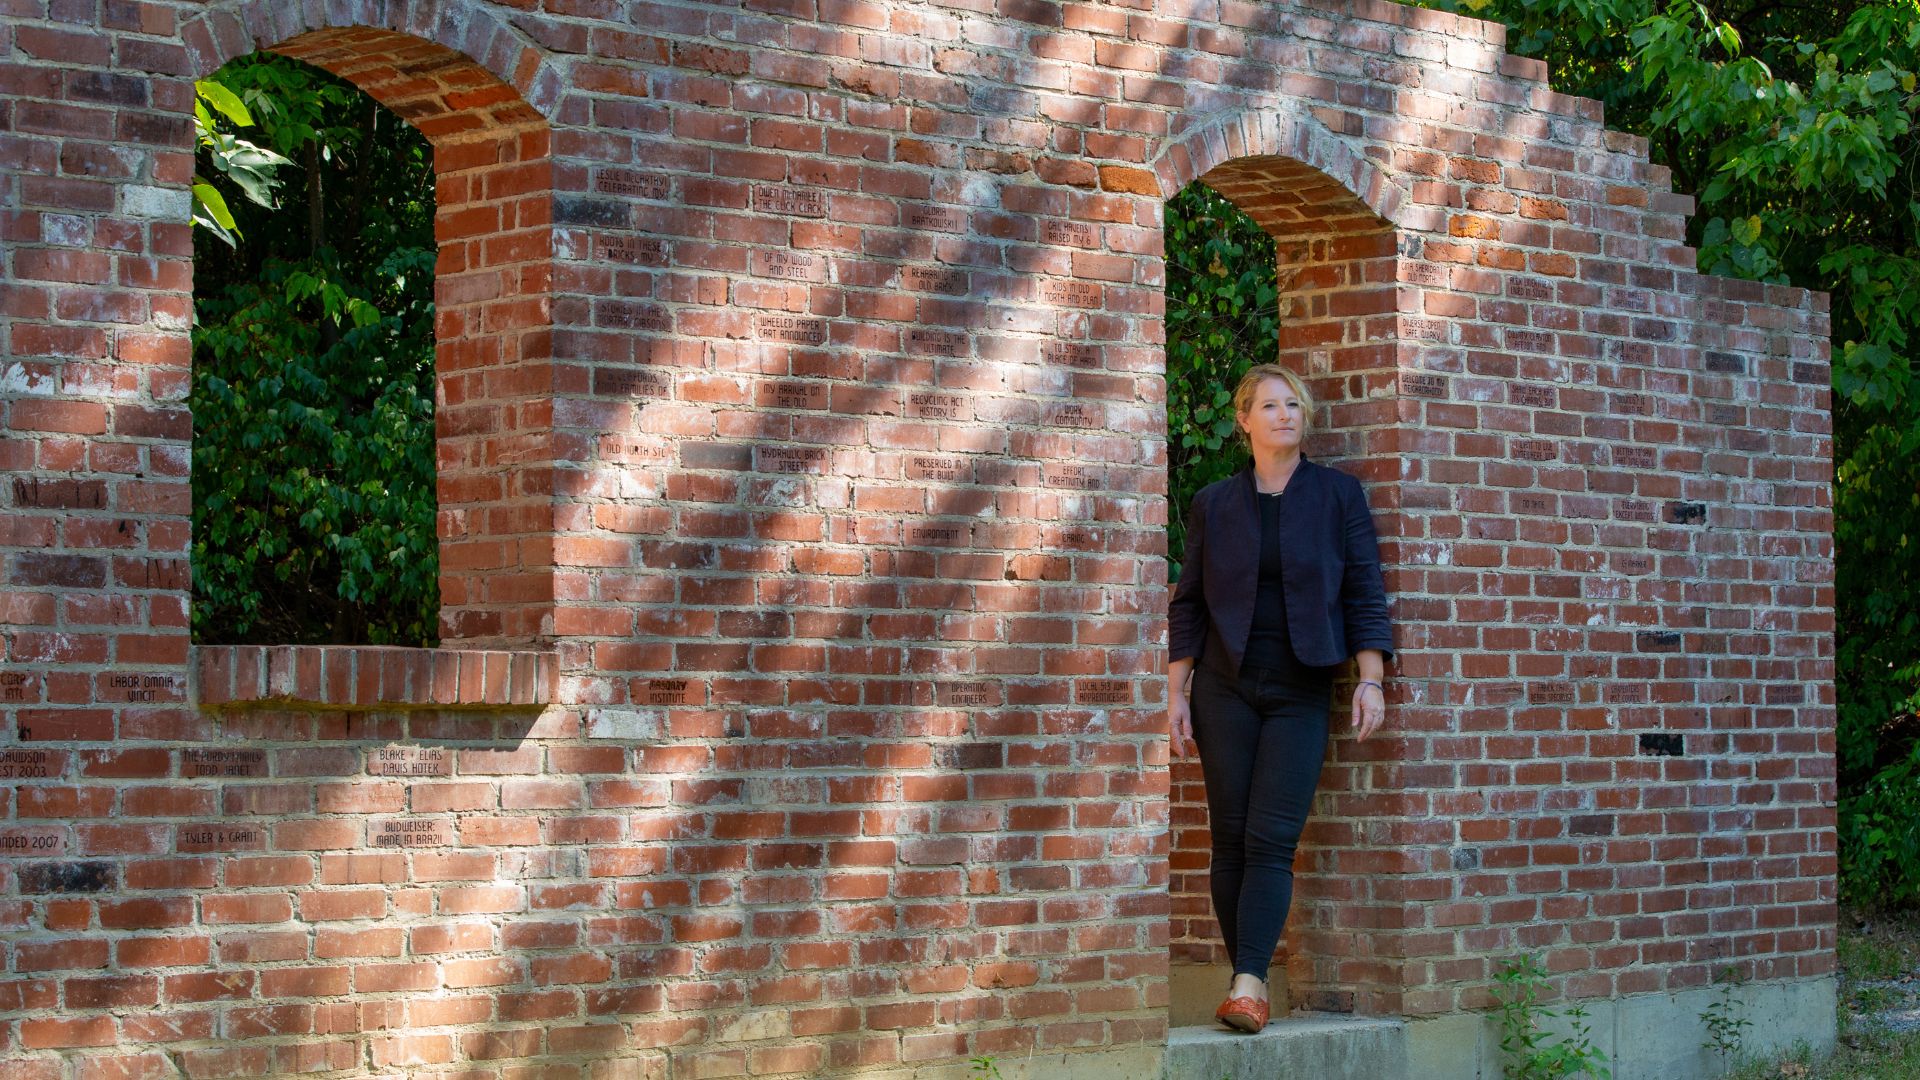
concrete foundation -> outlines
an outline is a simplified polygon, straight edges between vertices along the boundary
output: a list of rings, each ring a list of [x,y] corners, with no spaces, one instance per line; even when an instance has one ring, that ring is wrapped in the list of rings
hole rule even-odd
[[[1277,1019],[1257,1037],[1232,1033],[1209,1022],[1221,981],[1208,968],[1174,969],[1175,1017],[1202,1013],[1206,1023],[1176,1026],[1170,1033],[1162,1080],[1475,1080],[1502,1080],[1498,1020],[1491,1014],[1463,1014],[1408,1020],[1298,1013]],[[1721,994],[1716,988],[1584,1002],[1589,1040],[1604,1053],[1614,1080],[1707,1080],[1725,1075],[1741,1062],[1721,1059],[1704,1047],[1710,1035],[1703,1016]],[[1742,1060],[1773,1057],[1804,1042],[1823,1058],[1831,1053],[1837,1037],[1837,979],[1749,984],[1735,990],[1736,1015],[1752,1022],[1743,1035]],[[1544,1026],[1555,1036],[1568,1036],[1572,1026],[1558,1015]],[[1107,1072],[1101,1080],[1149,1074]],[[1206,994],[1179,993],[1186,986],[1205,990]]]
[[[1175,1028],[1169,1035],[1164,1080],[1278,1080],[1284,1076],[1315,1080],[1398,1080],[1409,1076],[1407,1026],[1405,1021],[1315,1013],[1296,1013],[1275,1021],[1257,1036],[1232,1032],[1218,1026]]]
[[[1037,1053],[1031,1056],[995,1057],[992,1062],[1000,1080],[1161,1080],[1186,1074],[1173,1071],[1167,1063],[1166,1049],[1158,1046],[1133,1046],[1123,1048],[1072,1053]],[[865,1080],[990,1080],[995,1075],[965,1062],[949,1062],[910,1068],[892,1066],[847,1074]]]
[[[1710,1035],[1703,1017],[1721,991],[1706,988],[1673,993],[1637,995],[1619,999],[1585,1002],[1590,1041],[1605,1053],[1614,1080],[1705,1080],[1730,1073],[1737,1062],[1723,1061],[1704,1047]],[[1733,992],[1739,1015],[1752,1022],[1743,1034],[1744,1059],[1771,1057],[1805,1041],[1822,1058],[1831,1053],[1837,1036],[1837,980],[1831,977],[1817,980],[1747,984]],[[1419,1080],[1498,1080],[1502,1076],[1498,1024],[1491,1014],[1466,1014],[1408,1021],[1410,1059]],[[1558,1036],[1571,1031],[1566,1019],[1557,1017],[1545,1027]]]

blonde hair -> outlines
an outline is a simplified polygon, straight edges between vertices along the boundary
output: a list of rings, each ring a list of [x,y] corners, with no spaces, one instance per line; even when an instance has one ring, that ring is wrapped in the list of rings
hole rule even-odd
[[[1303,436],[1311,431],[1314,402],[1304,380],[1291,370],[1275,363],[1265,363],[1252,366],[1241,379],[1231,397],[1236,420],[1235,433],[1243,446],[1247,444],[1247,432],[1239,422],[1250,411],[1254,396],[1260,384],[1270,379],[1278,379],[1285,382],[1300,402],[1301,410],[1301,430]]]

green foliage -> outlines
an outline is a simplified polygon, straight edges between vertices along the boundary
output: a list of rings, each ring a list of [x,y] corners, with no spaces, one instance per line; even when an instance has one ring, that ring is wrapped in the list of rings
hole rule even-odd
[[[1842,793],[1838,817],[1842,889],[1856,895],[1872,895],[1894,905],[1912,906],[1920,902],[1920,883],[1910,868],[1920,864],[1920,742],[1914,742],[1906,757],[1874,772],[1858,791]]]
[[[1502,1071],[1506,1080],[1563,1080],[1584,1075],[1597,1080],[1611,1080],[1605,1053],[1591,1044],[1584,1006],[1572,1005],[1558,1012],[1538,1004],[1546,973],[1533,955],[1524,955],[1505,964],[1495,975],[1494,995],[1501,1033],[1500,1046],[1506,1057]],[[1541,1030],[1541,1023],[1558,1015],[1569,1019],[1570,1034],[1556,1040]]]
[[[1703,1048],[1718,1055],[1726,1067],[1739,1066],[1743,1056],[1742,1048],[1745,1030],[1752,1026],[1752,1021],[1744,1016],[1744,1005],[1735,999],[1734,994],[1741,982],[1736,969],[1728,968],[1722,971],[1716,980],[1720,987],[1715,999],[1706,1008],[1702,1015],[1702,1020],[1708,1030],[1708,1038],[1702,1043]]]
[[[968,1080],[1002,1080],[1002,1076],[993,1057],[988,1055],[983,1055],[970,1058]]]
[[[1556,89],[1604,101],[1609,125],[1648,137],[1654,161],[1672,168],[1676,189],[1696,195],[1697,211],[1689,226],[1703,272],[1825,290],[1832,296],[1840,790],[1842,886],[1854,902],[1920,897],[1920,860],[1898,861],[1858,813],[1920,813],[1920,792],[1875,773],[1904,767],[1920,726],[1910,722],[1920,702],[1920,586],[1913,569],[1920,515],[1920,394],[1915,393],[1913,327],[1920,322],[1920,140],[1913,127],[1920,94],[1920,11],[1912,1],[1826,5],[1747,3],[1709,6],[1689,0],[1428,0],[1428,5],[1505,22],[1513,51],[1547,60]]]
[[[214,76],[220,92],[202,93],[222,123],[256,122],[265,143],[288,165],[266,186],[216,167],[217,181],[245,194],[232,222],[198,232],[193,387],[193,631],[200,642],[432,644],[437,636],[438,589],[433,402],[433,219],[431,150],[419,134],[346,83],[297,62],[262,54],[229,64]],[[218,131],[201,149],[204,163],[228,136]]]
[[[1167,203],[1165,211],[1167,278],[1165,315],[1169,434],[1169,551],[1175,578],[1184,552],[1185,512],[1198,489],[1233,473],[1245,465],[1248,455],[1236,436],[1230,393],[1251,365],[1272,360],[1277,350],[1279,323],[1276,249],[1272,238],[1225,197],[1196,181]]]
[[[233,184],[255,205],[272,208],[276,169],[292,163],[285,156],[241,138],[228,128],[252,128],[255,120],[239,96],[216,79],[196,80],[195,125],[199,159]],[[191,184],[194,201],[193,221],[232,247],[238,243],[238,226],[221,190],[198,173]],[[223,126],[215,118],[216,113],[228,122]]]

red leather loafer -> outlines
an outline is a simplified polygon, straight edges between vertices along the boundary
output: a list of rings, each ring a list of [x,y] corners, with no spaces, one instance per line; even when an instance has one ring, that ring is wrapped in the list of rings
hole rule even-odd
[[[1230,998],[1216,1010],[1216,1018],[1228,1026],[1240,1031],[1251,1033],[1259,1032],[1266,1026],[1270,1013],[1270,1003],[1243,996]]]

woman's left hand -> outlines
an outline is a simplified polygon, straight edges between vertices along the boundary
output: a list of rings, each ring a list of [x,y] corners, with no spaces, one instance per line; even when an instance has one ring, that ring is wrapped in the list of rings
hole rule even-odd
[[[1384,692],[1379,685],[1369,682],[1363,682],[1355,686],[1352,704],[1352,716],[1358,739],[1363,740],[1383,725],[1385,716]]]

